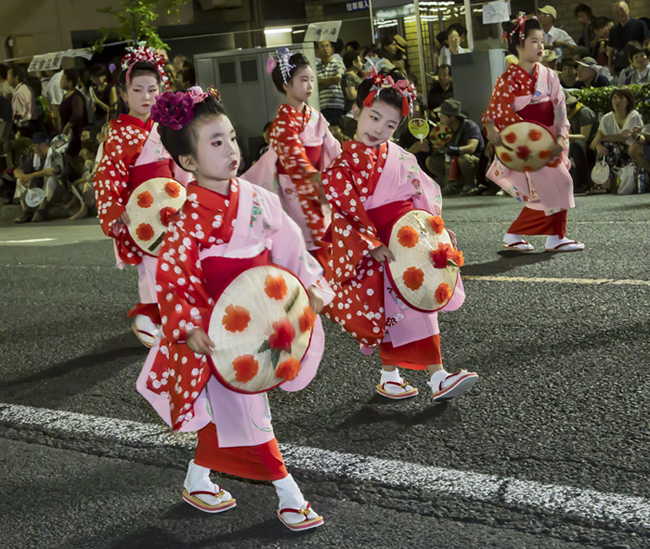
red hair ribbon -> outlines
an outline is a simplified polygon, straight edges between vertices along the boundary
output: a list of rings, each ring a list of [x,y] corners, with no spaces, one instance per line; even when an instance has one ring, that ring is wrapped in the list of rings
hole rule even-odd
[[[127,85],[131,84],[130,74],[135,64],[139,62],[147,62],[153,64],[160,76],[166,90],[170,90],[169,79],[164,70],[165,60],[164,56],[158,53],[152,48],[147,48],[145,42],[140,42],[137,48],[133,47],[127,48],[128,53],[121,59],[121,68],[126,71],[126,81]]]
[[[396,83],[391,76],[378,74],[374,66],[370,72],[366,73],[365,78],[372,80],[373,84],[371,91],[363,102],[364,106],[371,107],[373,102],[381,91],[383,89],[396,89],[402,97],[402,117],[413,111],[413,102],[417,97],[417,92],[414,86],[406,80],[400,80]]]
[[[508,42],[508,36],[511,37],[516,33],[514,32],[519,32],[520,45],[523,47],[525,40],[525,25],[528,18],[527,17],[525,12],[520,12],[515,20],[515,28],[508,34],[505,30],[502,36],[502,41]]]

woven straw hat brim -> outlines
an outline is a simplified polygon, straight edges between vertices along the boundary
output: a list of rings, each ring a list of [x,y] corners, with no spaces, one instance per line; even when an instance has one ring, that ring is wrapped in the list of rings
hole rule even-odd
[[[309,296],[299,279],[286,269],[269,265],[249,269],[238,275],[226,288],[217,301],[211,315],[209,327],[209,335],[215,345],[212,360],[221,382],[233,390],[243,393],[256,393],[268,391],[282,383],[283,379],[275,376],[276,370],[271,361],[271,349],[261,353],[257,352],[274,332],[272,324],[287,317],[295,329],[295,336],[291,348],[291,353],[281,352],[278,364],[292,357],[299,361],[303,359],[310,345],[313,328],[301,333],[298,321],[309,305]],[[233,332],[226,330],[223,321],[227,309],[230,305],[244,307],[250,314],[250,321],[243,331]],[[259,366],[257,374],[249,381],[244,383],[237,381],[233,361],[242,355],[253,355]],[[283,299],[277,300],[267,295],[265,291],[265,284],[268,276],[275,277],[283,277],[288,291]],[[291,303],[295,297],[295,301],[289,311],[285,311],[285,305]]]
[[[549,129],[542,125],[532,122],[520,122],[511,125],[502,130],[501,135],[503,146],[496,147],[496,153],[500,161],[507,167],[515,171],[523,172],[526,171],[536,171],[544,167],[553,160],[550,156],[540,157],[541,151],[547,151],[555,144],[555,140]],[[522,159],[517,156],[519,147],[526,147],[530,150],[530,154],[527,159]],[[531,131],[535,130],[541,133],[541,137],[536,142],[530,139]],[[517,140],[512,140],[514,135]]]
[[[457,284],[459,269],[451,265],[443,269],[435,269],[429,253],[438,249],[439,243],[451,245],[451,239],[445,228],[440,235],[435,233],[429,221],[430,213],[422,210],[412,210],[401,217],[394,225],[391,232],[389,243],[389,248],[395,256],[396,260],[388,264],[388,273],[391,283],[401,299],[410,307],[421,312],[434,312],[445,306],[449,300],[440,303],[436,300],[435,293],[440,284],[446,283],[452,291],[452,297]],[[403,276],[406,271],[413,267],[421,270],[424,276],[423,284],[416,291],[409,288],[404,281]],[[410,226],[418,232],[418,242],[411,248],[403,246],[399,241],[398,236],[399,230],[405,226]]]
[[[129,233],[138,247],[148,255],[157,256],[167,227],[162,223],[160,215],[161,209],[169,207],[176,211],[182,207],[186,199],[186,189],[182,184],[170,178],[153,178],[142,183],[132,192],[126,206],[126,212],[131,222],[128,227]],[[139,237],[137,229],[142,225],[149,225],[153,231],[147,231],[153,234],[150,239],[144,240]],[[151,204],[147,207],[142,207],[138,204],[141,196],[148,192],[151,198],[144,203]],[[174,197],[167,192],[166,186],[169,182],[178,193],[178,196]]]

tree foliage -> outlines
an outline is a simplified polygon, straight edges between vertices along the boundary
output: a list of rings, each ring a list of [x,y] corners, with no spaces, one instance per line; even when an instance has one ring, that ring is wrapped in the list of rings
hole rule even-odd
[[[611,87],[591,88],[576,90],[571,92],[579,101],[596,112],[600,116],[612,110],[610,95],[617,86],[609,86]],[[645,122],[650,122],[650,85],[633,84],[626,87],[634,93],[636,101],[636,107]]]
[[[178,7],[187,3],[187,0],[120,0],[120,7],[116,9],[111,6],[98,9],[99,12],[114,15],[116,26],[99,28],[102,36],[98,41],[93,44],[93,50],[97,52],[102,50],[106,42],[110,39],[124,40],[134,45],[144,41],[149,46],[157,49],[168,48],[159,36],[154,22],[162,12],[178,17],[179,13]]]

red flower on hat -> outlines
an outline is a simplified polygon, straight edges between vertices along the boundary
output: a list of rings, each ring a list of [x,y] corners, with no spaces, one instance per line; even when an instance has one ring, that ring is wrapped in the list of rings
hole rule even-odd
[[[541,151],[540,150],[539,157],[540,159],[544,160],[550,157],[551,154],[549,150],[545,149]]]
[[[314,327],[317,315],[311,308],[312,307],[307,306],[304,311],[303,315],[299,318],[299,328],[302,333],[306,332],[310,330]]]
[[[529,139],[534,142],[538,141],[542,138],[542,134],[539,130],[535,129],[531,129],[529,133]]]
[[[160,212],[160,218],[163,225],[166,226],[171,222],[177,220],[178,216],[178,210],[171,207],[163,207]]]
[[[449,244],[439,243],[438,245],[438,249],[430,252],[430,256],[432,260],[434,268],[439,269],[443,269],[447,267],[448,254],[451,247]]]
[[[294,379],[298,374],[301,369],[301,362],[294,358],[295,357],[291,357],[279,364],[275,374],[276,377],[284,379],[286,381],[290,381]]]
[[[150,207],[153,203],[153,199],[152,195],[148,191],[144,191],[137,196],[137,205],[141,208],[146,208]]]
[[[222,320],[222,325],[224,325],[226,330],[232,333],[244,331],[247,327],[251,318],[249,311],[243,307],[230,305],[226,307],[224,316]]]
[[[526,146],[519,146],[517,149],[516,154],[519,159],[526,161],[529,157],[531,153],[530,149]]]
[[[451,248],[448,253],[448,259],[454,262],[458,267],[462,267],[464,264],[464,258],[463,253],[462,251]]]
[[[177,198],[180,194],[181,191],[180,186],[177,182],[170,181],[165,184],[165,190],[168,195],[173,198]]]
[[[267,275],[265,282],[265,292],[270,298],[274,299],[279,300],[283,299],[286,295],[287,291],[287,286],[285,281],[282,276],[277,276]]]
[[[150,224],[146,223],[141,223],[136,230],[136,236],[142,241],[148,241],[152,239],[155,233],[153,229]]]
[[[259,370],[259,364],[253,355],[243,355],[236,358],[232,363],[235,373],[236,380],[241,383],[246,383],[252,380],[257,374]]]
[[[408,248],[413,248],[419,241],[419,237],[417,231],[412,227],[406,225],[398,230],[397,237],[399,242],[401,246]]]
[[[274,332],[268,339],[269,345],[272,349],[278,349],[290,352],[291,345],[295,335],[295,329],[289,319],[285,317],[274,323],[272,325]]]
[[[435,297],[437,302],[441,305],[448,301],[452,297],[452,293],[451,289],[447,283],[441,283],[438,287],[435,292]]]
[[[523,167],[523,172],[527,172],[528,173],[533,171],[533,168],[530,166],[527,165]]]
[[[500,157],[501,161],[505,163],[512,162],[512,158],[507,152],[503,152]]]
[[[407,288],[413,291],[417,291],[422,285],[424,281],[424,273],[421,269],[414,267],[410,267],[402,274],[402,279]]]
[[[445,224],[443,219],[439,216],[430,216],[429,219],[430,224],[435,234],[441,234],[444,228]]]

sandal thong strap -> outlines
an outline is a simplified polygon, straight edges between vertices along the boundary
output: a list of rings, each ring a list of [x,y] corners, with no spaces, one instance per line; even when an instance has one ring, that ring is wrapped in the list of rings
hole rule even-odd
[[[408,383],[406,381],[402,381],[402,383],[391,381],[387,381],[382,384],[382,388],[386,385],[395,385],[404,389],[408,386]]]
[[[218,499],[219,499],[223,496],[225,492],[222,490],[218,491],[220,492],[204,491],[194,491],[189,493],[189,495],[193,497],[199,495],[207,495],[212,496]]]
[[[553,248],[554,249],[559,249],[565,246],[576,244],[581,244],[580,242],[573,240],[571,241],[565,242],[558,245]]]
[[[308,516],[312,511],[310,507],[310,503],[308,501],[306,508],[302,509],[288,508],[284,508],[279,510],[279,513],[282,514],[286,512],[290,512],[292,513],[304,515],[306,519]]]

